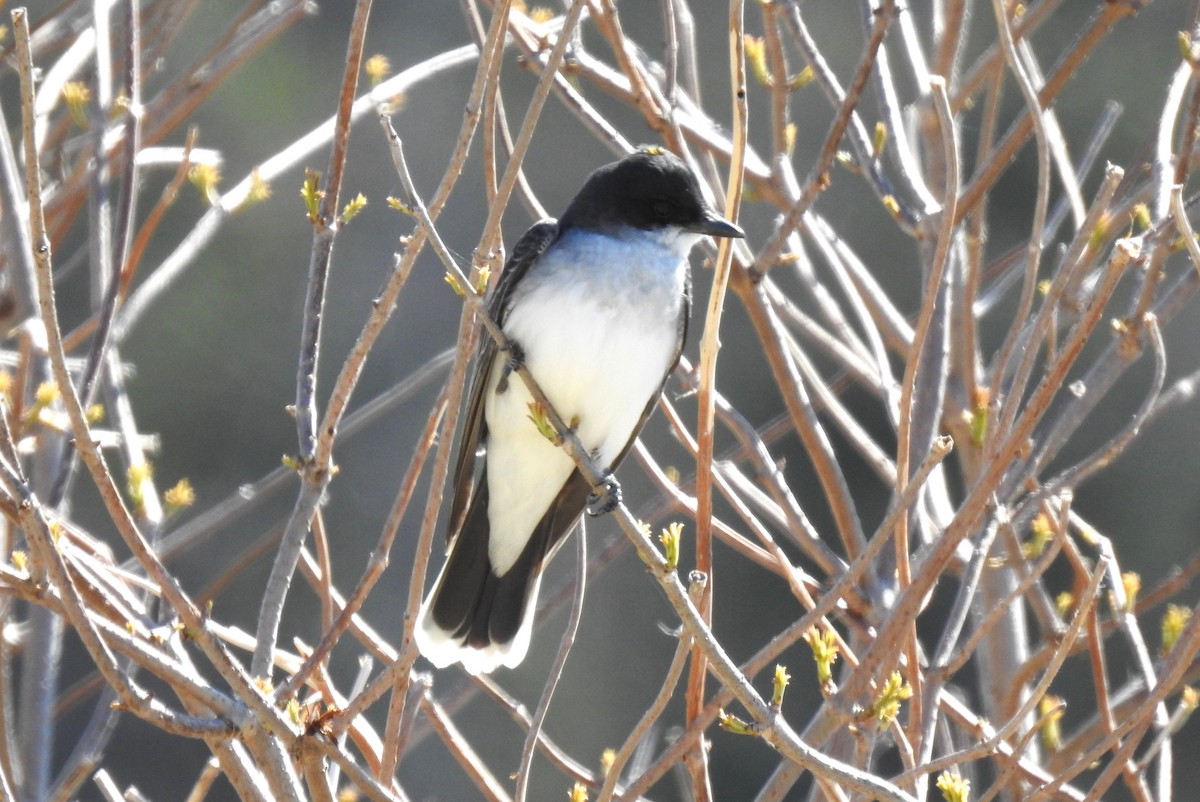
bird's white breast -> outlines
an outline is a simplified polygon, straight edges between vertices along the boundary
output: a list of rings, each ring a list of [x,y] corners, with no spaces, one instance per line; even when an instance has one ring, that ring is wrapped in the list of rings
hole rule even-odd
[[[609,468],[629,440],[648,402],[659,388],[675,352],[686,277],[686,258],[696,235],[640,232],[617,238],[583,231],[570,231],[545,253],[517,286],[503,330],[523,348],[528,369],[565,422],[577,421],[580,440],[603,467]],[[530,534],[573,470],[573,463],[563,450],[544,439],[529,419],[530,395],[519,377],[510,377],[506,393],[494,392],[504,361],[498,358],[485,395],[488,435],[487,454],[491,535],[488,555],[499,575],[514,563]]]

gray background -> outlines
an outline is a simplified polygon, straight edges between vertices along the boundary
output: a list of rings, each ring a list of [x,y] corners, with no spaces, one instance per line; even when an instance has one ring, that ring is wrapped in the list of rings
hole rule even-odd
[[[296,354],[311,230],[298,197],[301,168],[274,182],[274,199],[234,216],[196,264],[134,331],[122,354],[138,368],[129,388],[143,429],[162,436],[155,472],[163,487],[186,475],[194,483],[201,511],[271,470],[296,449],[294,424],[283,408],[293,401]],[[657,628],[675,619],[628,551],[591,585],[580,637],[548,724],[550,734],[574,755],[594,766],[605,747],[617,747],[654,692],[674,646]],[[334,111],[352,3],[325,2],[318,16],[299,23],[241,68],[194,117],[202,145],[223,151],[225,186]],[[1139,571],[1151,586],[1196,549],[1197,410],[1192,405],[1158,419],[1114,466],[1079,490],[1076,507],[1116,541],[1124,569]],[[1102,157],[1131,169],[1143,158],[1155,131],[1168,76],[1179,61],[1174,32],[1186,26],[1191,3],[1161,0],[1118,27],[1056,106],[1072,146],[1082,146],[1105,98],[1118,99],[1126,109]],[[327,390],[389,268],[397,237],[412,229],[409,220],[385,208],[384,197],[401,193],[377,124],[369,118],[354,128],[345,193],[365,193],[371,204],[338,238],[327,310],[321,387]],[[433,396],[432,388],[362,437],[340,441],[335,457],[341,469],[325,508],[338,586],[348,588],[365,565]],[[355,399],[360,405],[452,343],[461,307],[442,282],[442,268],[426,254],[370,360]],[[919,265],[914,248],[854,177],[835,170],[833,188],[818,203],[907,313],[917,308]],[[473,70],[465,67],[415,89],[395,117],[420,189],[430,194],[439,180],[461,118]],[[716,630],[735,658],[744,658],[797,613],[785,589],[721,551],[718,555]],[[455,2],[379,0],[372,16],[366,52],[386,54],[397,71],[470,39]],[[611,158],[551,99],[525,164],[528,177],[550,212],[559,211],[589,170]],[[203,746],[165,737],[127,718],[117,734],[118,783],[135,783],[154,800],[181,799],[206,758]],[[735,299],[727,307],[719,385],[754,422],[763,423],[783,411]],[[280,521],[291,502],[291,491],[174,564],[190,590],[201,590],[244,548]],[[759,787],[776,760],[765,744],[713,731],[716,798],[740,800]],[[801,7],[835,69],[845,81],[862,48],[855,5],[844,0],[810,0]],[[993,256],[1027,235],[1035,174],[1033,153],[1027,147],[1002,184],[991,218]],[[405,520],[390,568],[366,604],[363,615],[388,639],[397,635],[419,515]],[[455,719],[500,777],[515,769],[522,733],[493,705],[483,701]],[[472,799],[475,791],[429,739],[402,764],[401,781],[414,799]],[[440,227],[449,245],[466,260],[485,219],[478,142]],[[696,3],[707,105],[718,119],[728,117],[723,3]],[[165,75],[184,69],[221,32],[240,4],[207,1],[162,64]],[[535,703],[564,619],[561,614],[536,636],[530,657],[518,671],[501,673],[497,679],[530,706]],[[216,602],[214,615],[252,631],[268,566],[264,560],[243,574]],[[803,173],[825,134],[831,114],[815,87],[797,94],[794,119],[801,125],[795,162]],[[1200,368],[1196,309],[1174,320],[1167,331],[1170,378]],[[1071,0],[1034,40],[1045,67],[1097,5]],[[1141,363],[1118,386],[1127,395],[1104,404],[1091,423],[1098,440],[1119,428],[1136,404],[1149,367]],[[156,265],[204,209],[189,186],[150,249],[145,268]],[[662,44],[659,3],[624,2],[621,18],[648,51],[658,54]],[[297,582],[280,641],[316,640],[316,608],[312,595]],[[515,130],[534,82],[510,54],[505,64],[506,101]],[[878,521],[888,498],[866,472],[850,477],[868,530]],[[795,649],[784,658],[797,678],[787,710],[799,723],[811,679],[811,656]],[[569,786],[565,779],[538,763],[531,799],[561,799]],[[808,464],[794,437],[776,447],[797,487],[804,487]],[[774,210],[753,202],[743,212],[752,243],[769,233]],[[104,534],[102,511],[86,482],[79,482],[78,516]],[[656,415],[645,436],[666,462],[682,456]],[[601,98],[630,141],[651,140],[640,119]],[[75,279],[63,288],[67,325],[86,315],[86,293]],[[768,131],[765,93],[751,91],[752,139],[763,144]],[[620,473],[635,510],[650,497],[632,462]],[[1177,788],[1194,787],[1200,776],[1181,742]],[[532,221],[513,203],[505,220],[509,244]],[[993,33],[987,4],[975,20],[974,54]],[[344,689],[356,668],[349,649],[335,660],[335,677]],[[613,522],[602,520],[590,528],[592,547],[620,536]],[[800,498],[823,532],[828,519],[818,492]],[[169,175],[151,174],[142,195],[143,215]],[[438,696],[453,696],[461,676],[445,671],[435,680]],[[710,272],[696,268],[697,307],[703,309]],[[569,581],[569,559],[558,559],[549,587]],[[759,31],[761,22],[752,2],[747,11],[748,29]],[[14,80],[10,72],[0,85],[8,109]],[[864,398],[855,408],[886,426]],[[654,798],[680,798],[668,780]],[[324,171],[328,156],[321,152],[305,164]],[[912,12],[927,20],[927,3],[915,2]],[[82,241],[59,249],[60,264]],[[231,798],[228,786],[219,785],[212,798]],[[688,353],[695,354],[699,322],[695,323]]]

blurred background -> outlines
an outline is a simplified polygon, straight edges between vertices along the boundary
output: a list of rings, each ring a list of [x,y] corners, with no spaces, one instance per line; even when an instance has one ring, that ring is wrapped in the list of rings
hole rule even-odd
[[[130,332],[121,355],[136,368],[128,387],[142,428],[161,438],[154,471],[162,487],[186,476],[196,488],[197,505],[171,521],[168,530],[237,495],[297,451],[294,421],[284,410],[293,400],[300,322],[312,233],[298,194],[304,166],[325,171],[329,154],[324,148],[272,184],[273,197],[235,214],[187,272]],[[617,747],[657,688],[676,642],[659,629],[679,623],[627,547],[590,584],[579,637],[546,727],[571,754],[597,764],[605,747]],[[221,151],[222,189],[335,112],[352,4],[329,0],[253,56],[186,122],[199,130],[198,146]],[[1195,554],[1197,543],[1200,409],[1188,404],[1158,418],[1114,465],[1078,490],[1075,508],[1115,542],[1124,567],[1153,585]],[[1180,60],[1175,34],[1189,24],[1191,3],[1159,0],[1119,25],[1092,57],[1085,81],[1071,83],[1056,106],[1068,143],[1081,148],[1109,99],[1124,109],[1099,159],[1137,171],[1152,147],[1168,79]],[[325,324],[320,398],[359,332],[411,220],[387,208],[385,197],[402,194],[378,123],[369,115],[354,127],[343,198],[362,192],[370,203],[337,237]],[[399,409],[355,436],[340,438],[334,457],[340,469],[325,506],[337,586],[350,587],[364,568],[441,381],[440,374]],[[453,345],[462,306],[443,281],[443,268],[426,252],[370,360],[351,407],[360,407]],[[920,302],[920,263],[914,248],[858,178],[837,168],[817,208],[852,234],[852,245],[903,311],[914,314]],[[454,143],[473,75],[473,62],[412,89],[393,114],[418,186],[427,197],[437,185]],[[714,627],[735,660],[744,659],[797,614],[787,588],[718,549],[716,579],[719,604]],[[386,55],[396,72],[472,40],[457,3],[387,0],[372,10],[366,53]],[[524,166],[529,182],[551,215],[559,213],[589,171],[614,157],[551,98]],[[157,802],[183,798],[209,753],[203,745],[167,737],[127,716],[119,724],[113,774]],[[202,545],[172,559],[188,590],[199,593],[284,520],[296,492],[295,480]],[[717,385],[751,421],[761,426],[784,411],[757,348],[738,349],[753,334],[732,295],[725,316]],[[1007,174],[990,212],[988,253],[997,256],[1028,235],[1036,177],[1035,153],[1027,146]],[[759,787],[778,761],[765,744],[714,730],[712,758],[716,799],[738,800]],[[827,58],[844,83],[860,57],[863,39],[860,3],[808,0],[801,7]],[[729,122],[725,3],[694,0],[705,107],[722,126]],[[516,768],[524,731],[478,693],[455,714],[455,721],[501,778]],[[225,31],[242,4],[225,0],[204,0],[146,82],[146,96],[188,67]],[[404,522],[387,571],[362,613],[386,639],[398,636],[419,520],[414,512]],[[399,775],[413,799],[474,800],[476,790],[431,738],[408,754]],[[467,264],[486,217],[478,137],[464,176],[438,226],[447,243]],[[564,607],[536,634],[530,656],[518,670],[499,673],[495,680],[532,708],[565,625]],[[270,560],[252,563],[215,598],[214,617],[252,632]],[[1095,440],[1071,444],[1070,454],[1081,456],[1121,427],[1141,399],[1150,366],[1138,364],[1092,419]],[[810,164],[830,124],[829,105],[812,86],[795,94],[796,165]],[[1200,310],[1192,306],[1167,327],[1169,382],[1200,368]],[[166,257],[206,208],[206,201],[188,185],[148,250],[143,276]],[[652,55],[665,46],[660,3],[627,0],[619,6],[625,28]],[[1071,0],[1033,38],[1039,54],[1052,54],[1078,32],[1098,4]],[[810,468],[797,438],[789,437],[774,445],[819,532],[831,523],[820,494],[802,495]],[[318,639],[317,599],[298,581],[288,602],[280,644]],[[512,51],[504,63],[504,96],[515,131],[536,80]],[[890,495],[866,470],[848,477],[868,532],[880,521]],[[618,473],[633,511],[659,510],[656,528],[669,520],[633,459]],[[64,326],[73,327],[88,315],[87,282],[64,273],[59,285]],[[800,712],[815,687],[808,650],[792,649],[785,661],[797,678],[788,705]],[[79,481],[75,516],[98,535],[109,535],[107,517],[87,481]],[[651,142],[652,134],[632,111],[598,96],[596,102],[631,142]],[[666,465],[685,457],[658,414],[642,437]],[[772,231],[774,208],[750,200],[743,207],[743,224],[756,245]],[[536,762],[531,799],[562,799],[568,786],[557,773]],[[767,142],[767,94],[751,90],[751,142]],[[990,9],[980,6],[967,63],[995,37]],[[464,699],[466,676],[449,669],[434,678],[439,699]],[[16,136],[16,75],[0,73],[0,95],[10,131]],[[601,518],[589,526],[593,553],[624,539],[614,523]],[[694,257],[695,308],[704,310],[711,274],[699,249]],[[532,221],[520,203],[510,203],[504,222],[509,246]],[[358,669],[354,653],[345,648],[334,655],[334,680],[345,689]],[[543,595],[568,588],[574,569],[569,555],[556,561]],[[142,206],[156,200],[172,171],[145,171]],[[86,666],[78,642],[67,641],[69,656],[66,684],[78,679]],[[85,244],[83,231],[57,248],[56,266],[64,267]],[[1200,784],[1196,761],[1177,761],[1178,789]],[[683,799],[684,784],[663,781],[652,798]],[[35,25],[58,4],[34,0],[29,11]],[[1182,758],[1200,734],[1193,722],[1177,746]],[[694,359],[701,322],[696,317],[686,353]],[[910,13],[928,19],[930,1],[913,0]],[[85,703],[63,713],[83,722],[91,708]],[[233,799],[233,790],[219,782],[209,798]],[[183,145],[184,126],[162,144]],[[762,26],[758,15],[747,9],[747,28]],[[691,426],[695,402],[680,401]],[[870,97],[861,112],[873,120]],[[596,41],[585,21],[583,40]],[[1083,185],[1097,186],[1099,169]],[[86,785],[83,799],[100,798]]]

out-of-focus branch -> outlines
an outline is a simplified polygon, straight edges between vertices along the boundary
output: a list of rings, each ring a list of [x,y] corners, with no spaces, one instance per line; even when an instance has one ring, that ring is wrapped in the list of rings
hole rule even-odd
[[[339,201],[347,157],[352,110],[365,43],[366,29],[373,0],[358,0],[351,27],[328,171],[323,188],[310,214],[314,235],[306,289],[297,374],[296,400],[292,413],[297,421],[298,451],[297,461],[301,479],[301,489],[284,531],[260,607],[256,644],[251,669],[253,676],[269,678],[283,607],[303,542],[317,507],[332,477],[331,451],[333,434],[318,436],[316,386],[323,317],[335,236],[340,227]],[[313,177],[314,192],[319,179]]]

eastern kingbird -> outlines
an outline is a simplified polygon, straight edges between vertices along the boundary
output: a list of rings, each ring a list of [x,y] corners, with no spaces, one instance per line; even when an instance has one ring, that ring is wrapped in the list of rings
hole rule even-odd
[[[529,392],[520,377],[510,376],[513,357],[523,361],[555,410],[567,421],[601,468],[611,471],[619,464],[651,412],[684,344],[690,305],[689,251],[703,237],[744,237],[742,230],[707,207],[695,176],[680,158],[659,149],[647,148],[593,171],[558,222],[548,218],[535,224],[516,242],[490,302],[490,311],[512,343],[514,354],[499,354],[493,340],[485,335],[479,353],[458,457],[448,533],[448,559],[422,608],[415,636],[421,653],[439,668],[459,661],[471,674],[519,664],[527,653],[542,570],[588,505],[591,488],[565,451],[548,440],[531,421]],[[476,478],[476,457],[486,455]]]

